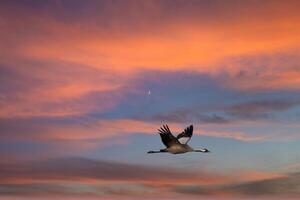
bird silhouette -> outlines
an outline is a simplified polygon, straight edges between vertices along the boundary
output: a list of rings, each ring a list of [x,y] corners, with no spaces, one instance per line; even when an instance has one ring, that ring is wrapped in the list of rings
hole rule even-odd
[[[157,130],[159,134],[163,143],[166,147],[165,149],[162,149],[158,151],[149,151],[146,153],[165,153],[180,154],[190,152],[199,152],[206,153],[211,152],[205,148],[201,149],[194,149],[188,145],[187,144],[191,138],[193,134],[193,125],[191,125],[185,129],[182,133],[178,134],[176,138],[171,132],[168,126],[169,125],[164,125]]]

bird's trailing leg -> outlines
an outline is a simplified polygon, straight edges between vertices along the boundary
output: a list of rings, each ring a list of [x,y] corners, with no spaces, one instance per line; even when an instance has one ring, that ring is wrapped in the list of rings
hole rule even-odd
[[[161,153],[168,152],[164,149],[162,149],[158,151],[149,151],[146,153]]]

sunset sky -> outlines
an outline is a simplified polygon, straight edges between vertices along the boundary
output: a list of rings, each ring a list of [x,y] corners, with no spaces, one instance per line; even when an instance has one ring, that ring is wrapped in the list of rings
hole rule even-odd
[[[175,199],[199,200],[231,199],[235,200],[256,198],[271,199],[284,197],[297,198],[300,194],[300,1],[215,0],[48,0],[1,0],[0,8],[0,199],[16,200],[23,199],[76,199],[138,200]],[[189,144],[193,147],[210,149],[210,154],[192,153],[178,155],[166,154],[145,154],[150,150],[156,150],[164,148],[156,129],[167,123],[175,136],[190,124],[194,124],[194,135]]]

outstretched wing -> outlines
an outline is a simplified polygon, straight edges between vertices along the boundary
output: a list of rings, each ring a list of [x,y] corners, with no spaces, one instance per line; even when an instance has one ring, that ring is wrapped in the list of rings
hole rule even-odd
[[[177,136],[177,140],[182,144],[187,144],[190,139],[191,139],[193,132],[193,125],[191,125],[188,127],[181,133]]]
[[[168,126],[169,125],[162,125],[164,126],[159,128],[161,129],[158,129],[158,133],[160,134],[161,138],[161,139],[163,143],[167,148],[175,144],[179,144],[179,143],[175,136],[173,136]]]

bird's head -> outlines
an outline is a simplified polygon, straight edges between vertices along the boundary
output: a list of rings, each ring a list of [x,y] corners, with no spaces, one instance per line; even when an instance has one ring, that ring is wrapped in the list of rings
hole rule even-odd
[[[208,149],[204,148],[203,151],[205,153],[209,153],[210,151]]]

